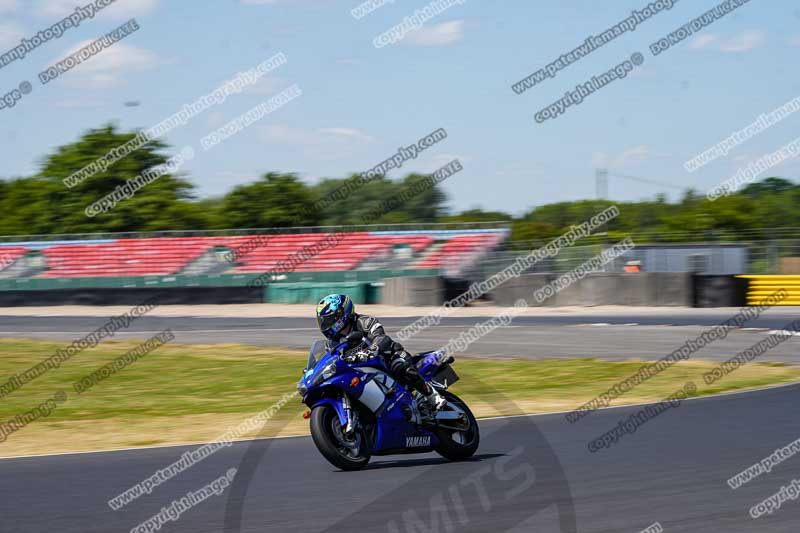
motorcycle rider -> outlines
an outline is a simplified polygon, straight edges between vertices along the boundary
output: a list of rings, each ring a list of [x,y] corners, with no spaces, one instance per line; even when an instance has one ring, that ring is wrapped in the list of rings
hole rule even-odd
[[[396,380],[422,394],[436,411],[444,406],[447,401],[439,393],[422,378],[412,360],[412,356],[398,343],[385,334],[382,324],[374,317],[355,313],[354,305],[350,297],[344,294],[332,294],[323,298],[317,306],[316,313],[318,325],[323,335],[332,342],[339,343],[352,331],[361,332],[370,344],[370,351],[381,354],[390,373]]]

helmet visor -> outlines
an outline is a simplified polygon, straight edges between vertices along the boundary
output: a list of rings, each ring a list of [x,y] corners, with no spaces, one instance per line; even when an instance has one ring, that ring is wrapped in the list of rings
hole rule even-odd
[[[333,313],[325,316],[318,316],[317,319],[320,330],[324,333],[332,327],[333,327],[339,318],[337,314]]]

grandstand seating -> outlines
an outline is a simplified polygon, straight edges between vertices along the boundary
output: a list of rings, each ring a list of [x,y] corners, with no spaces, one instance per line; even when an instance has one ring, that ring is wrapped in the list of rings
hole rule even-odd
[[[9,265],[24,255],[28,250],[25,246],[3,246],[0,250],[0,268],[3,268]]]
[[[491,247],[497,244],[497,235],[489,234],[479,234],[477,235],[464,235],[455,237],[446,242],[433,252],[414,264],[413,268],[420,269],[438,269],[454,267],[467,261],[469,257],[486,250]]]
[[[35,247],[44,256],[47,269],[37,277],[56,278],[117,276],[168,275],[178,274],[191,263],[218,247],[236,251],[236,261],[226,273],[257,273],[285,269],[285,262],[298,257],[307,247],[317,244],[322,250],[291,268],[298,272],[339,271],[356,269],[368,260],[373,263],[393,259],[395,246],[404,246],[409,249],[407,267],[413,269],[446,268],[473,260],[477,254],[499,244],[507,235],[506,230],[479,230],[474,232],[459,231],[405,232],[361,232],[345,233],[334,247],[326,248],[323,243],[329,236],[325,233],[287,234],[230,236],[147,238],[121,239],[101,242],[59,243],[37,243],[33,246],[0,246],[0,270]]]
[[[397,236],[375,235],[363,232],[345,234],[335,247],[326,248],[297,266],[295,271],[302,272],[348,270],[356,269],[364,260],[391,253],[394,245],[407,244],[416,254],[432,244],[434,240],[430,235],[401,235]],[[324,234],[313,234],[314,239],[304,239],[298,243],[291,235],[280,236],[280,240],[272,239],[264,246],[255,250],[241,258],[242,266],[233,271],[237,273],[268,271],[281,267],[281,262],[299,253],[306,247],[325,240],[328,236]]]
[[[94,244],[58,245],[45,248],[41,251],[49,268],[41,277],[59,278],[64,277],[161,275],[173,274],[210,248],[206,238],[159,238],[157,239],[121,239],[111,243]]]

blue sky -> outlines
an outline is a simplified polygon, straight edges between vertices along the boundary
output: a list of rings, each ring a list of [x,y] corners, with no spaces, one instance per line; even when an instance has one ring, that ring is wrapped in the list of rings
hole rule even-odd
[[[797,137],[799,112],[691,175],[682,168],[684,162],[776,107],[800,95],[800,5],[790,0],[754,0],[655,58],[647,46],[719,3],[705,0],[683,0],[520,96],[511,91],[512,84],[643,7],[648,1],[467,1],[449,8],[395,44],[375,49],[373,39],[429,3],[424,0],[394,0],[357,21],[350,13],[359,0],[120,0],[93,18],[0,70],[0,95],[28,80],[34,89],[13,108],[0,110],[1,177],[35,174],[41,156],[110,120],[127,129],[152,126],[230,78],[281,51],[289,61],[241,94],[231,97],[165,136],[176,152],[186,144],[198,147],[201,137],[294,83],[304,94],[208,153],[200,153],[186,168],[200,196],[219,195],[268,171],[293,171],[309,182],[368,169],[435,129],[446,128],[449,137],[389,176],[398,177],[409,171],[429,172],[458,156],[465,169],[443,185],[453,210],[481,207],[519,213],[545,203],[594,197],[596,167],[705,191],[766,152],[772,152]],[[56,21],[87,0],[0,0],[0,53]],[[576,86],[620,63],[636,51],[645,55],[644,64],[553,120],[537,124],[533,114]],[[134,16],[142,29],[43,87],[35,76],[80,45],[104,34]],[[615,201],[649,198],[666,189],[611,177],[608,193]],[[800,164],[793,158],[771,172],[794,180],[800,173]],[[128,100],[141,102],[138,107],[123,106]]]

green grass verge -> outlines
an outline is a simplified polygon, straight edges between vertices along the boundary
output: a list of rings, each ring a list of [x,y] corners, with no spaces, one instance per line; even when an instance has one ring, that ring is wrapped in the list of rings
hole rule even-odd
[[[247,418],[272,405],[286,393],[293,391],[307,358],[304,352],[239,345],[196,345],[166,344],[79,395],[73,388],[73,384],[138,344],[134,342],[107,342],[78,354],[58,368],[51,370],[0,400],[0,423],[6,422],[63,390],[69,398],[49,414],[10,434],[0,445],[0,456],[119,448],[123,447],[210,441]],[[525,360],[465,358],[457,361],[454,367],[462,378],[452,390],[467,401],[479,417],[574,409],[619,381],[635,373],[644,363],[636,361],[614,362],[586,359],[529,361]],[[625,394],[612,405],[662,400],[692,379],[698,386],[697,395],[702,395],[800,381],[800,367],[761,363],[744,366],[712,386],[704,386],[702,374],[715,366],[711,362],[683,361]],[[64,343],[0,339],[0,382],[52,356]],[[261,435],[307,433],[308,425],[301,415],[306,409],[295,397],[269,421]]]

